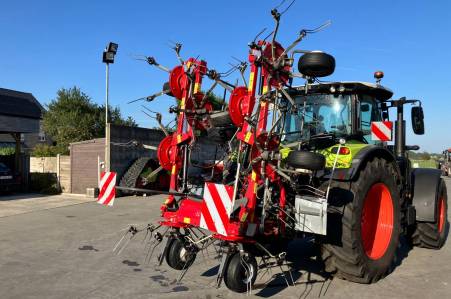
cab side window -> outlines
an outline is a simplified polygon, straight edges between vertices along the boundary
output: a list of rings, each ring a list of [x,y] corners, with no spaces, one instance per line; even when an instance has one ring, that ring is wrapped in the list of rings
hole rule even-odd
[[[380,108],[379,108],[376,100],[368,96],[364,96],[360,98],[359,116],[360,122],[360,129],[363,133],[365,140],[369,143],[375,144],[379,142],[371,140],[371,123],[375,121],[382,121],[381,115]]]

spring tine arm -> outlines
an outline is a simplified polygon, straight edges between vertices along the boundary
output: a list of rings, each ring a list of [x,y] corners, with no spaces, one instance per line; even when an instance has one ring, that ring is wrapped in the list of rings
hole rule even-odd
[[[156,117],[155,118],[160,128],[163,132],[166,135],[164,136],[169,136],[169,133],[168,132],[162,123],[162,115],[160,113],[156,113]]]
[[[159,68],[159,69],[164,71],[170,73],[170,70],[166,67],[159,64],[157,64],[156,67]]]
[[[129,239],[126,240],[126,241],[117,253],[117,255],[120,255],[123,251],[128,245],[129,244],[133,237],[133,235],[131,235]]]
[[[117,255],[120,255],[121,253],[125,248],[134,236],[139,232],[141,231],[136,228],[133,224],[116,244],[114,248],[113,247],[113,252],[116,252]],[[131,234],[129,238],[129,239],[124,242],[123,241],[124,239],[130,232]]]
[[[139,98],[128,102],[126,103],[129,104],[139,101],[144,100],[146,100],[146,97],[141,97],[143,98]]]
[[[284,88],[280,88],[280,90],[284,95],[290,102],[292,106],[292,107],[296,107],[296,104],[294,100],[293,99]]]
[[[244,69],[242,72],[240,69],[240,74],[244,84],[247,90],[248,87],[246,79],[244,75]]]
[[[209,94],[210,94],[217,85],[219,83],[216,81],[214,81],[212,85],[209,89],[204,95],[201,101],[201,104],[198,106],[202,107],[205,103]]]
[[[180,51],[182,47],[182,44],[180,43],[176,43],[174,47],[173,48],[176,53],[176,56],[179,61],[182,65],[185,65],[183,60],[180,55]]]
[[[290,51],[300,43],[305,36],[306,36],[307,32],[303,30],[300,34],[298,38],[289,46],[285,49],[283,53],[278,58],[276,63],[280,63],[280,60],[284,59],[284,58],[289,51]]]
[[[144,100],[148,102],[150,102],[154,100],[155,98],[160,96],[166,94],[170,93],[170,90],[165,90],[161,91],[146,97],[142,97],[128,102],[126,103],[129,104],[139,101]]]
[[[168,91],[164,90],[162,91],[161,91],[147,97],[146,100],[147,101],[149,102],[154,100],[157,97],[168,93]]]
[[[153,171],[147,176],[147,179],[150,179],[157,174],[162,170],[163,170],[163,167],[160,166]]]
[[[224,88],[231,93],[235,87],[235,86],[220,79],[217,80],[217,81],[219,85],[220,85]]]
[[[123,240],[127,235],[129,232],[129,230],[127,230],[123,236],[121,238],[115,245],[112,251],[114,252],[116,251]]]
[[[177,283],[180,283],[183,278],[188,271],[188,270],[192,267],[188,266],[189,260],[188,260],[185,262],[179,277],[177,281]]]
[[[146,57],[146,60],[149,65],[153,65],[160,69],[161,70],[162,70],[169,73],[170,71],[167,67],[163,66],[156,61],[154,57]]]
[[[314,29],[310,30],[301,30],[301,31],[298,38],[288,47],[284,50],[284,51],[279,57],[277,61],[279,63],[282,58],[289,52],[300,42],[301,42],[304,37],[308,34],[316,33],[326,28],[331,25],[331,21],[329,20],[325,22],[325,23],[318,27]]]

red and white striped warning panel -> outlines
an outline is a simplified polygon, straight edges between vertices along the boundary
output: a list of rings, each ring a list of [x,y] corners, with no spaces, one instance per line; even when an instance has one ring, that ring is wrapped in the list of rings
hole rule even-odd
[[[233,186],[227,186],[220,184],[209,183],[207,182],[204,187],[203,203],[201,207],[200,227],[222,235],[227,236],[227,232],[226,229],[229,223],[229,214],[232,208]]]
[[[377,141],[391,141],[392,139],[392,133],[393,123],[390,121],[381,121],[379,122],[372,122],[371,125],[371,135],[372,140]]]
[[[114,172],[102,172],[101,174],[101,178],[99,188],[99,194],[97,202],[100,204],[108,205],[109,206],[113,206],[116,190],[115,186],[116,184],[116,173]]]

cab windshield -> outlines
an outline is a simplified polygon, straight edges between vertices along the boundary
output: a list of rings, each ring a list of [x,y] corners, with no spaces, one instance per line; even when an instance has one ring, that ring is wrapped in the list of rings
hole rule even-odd
[[[298,109],[297,114],[287,114],[284,129],[284,134],[282,140],[283,143],[290,143],[310,139],[310,137],[321,134],[333,134],[338,137],[351,134],[351,95],[313,94],[305,96],[299,96],[295,98]]]

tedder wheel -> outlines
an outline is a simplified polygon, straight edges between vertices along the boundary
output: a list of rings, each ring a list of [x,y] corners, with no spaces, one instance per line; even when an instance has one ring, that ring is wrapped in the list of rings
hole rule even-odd
[[[302,151],[294,150],[289,152],[287,159],[287,164],[295,168],[300,168],[312,170],[322,170],[325,166],[326,163],[325,158],[323,155],[317,153],[306,151]]]
[[[446,241],[447,236],[447,232],[449,224],[447,220],[447,194],[446,185],[443,179],[441,178],[437,196],[438,200],[436,222],[432,223],[424,222],[417,222],[416,227],[411,237],[412,243],[415,246],[433,249],[440,249]]]
[[[257,275],[257,268],[258,270],[257,262],[254,256],[250,254],[246,254],[242,256],[237,251],[230,259],[226,267],[224,278],[225,285],[231,290],[235,292],[242,293],[247,291],[249,287],[253,285],[256,279]]]
[[[186,269],[192,265],[196,257],[196,254],[186,249],[183,243],[180,239],[173,239],[170,244],[166,256],[166,261],[168,265],[172,268],[176,270],[181,270]]]
[[[360,283],[370,283],[375,282],[389,273],[396,262],[400,243],[401,223],[401,207],[400,190],[396,180],[398,176],[393,165],[384,159],[375,157],[369,161],[357,175],[357,179],[351,182],[342,182],[334,181],[331,187],[329,201],[327,236],[322,246],[322,256],[327,272],[335,273],[337,277]]]
[[[334,57],[326,53],[317,51],[313,51],[305,54],[301,56],[298,62],[298,68],[299,72],[306,76],[313,77],[323,77],[331,75],[335,69],[335,61]]]

